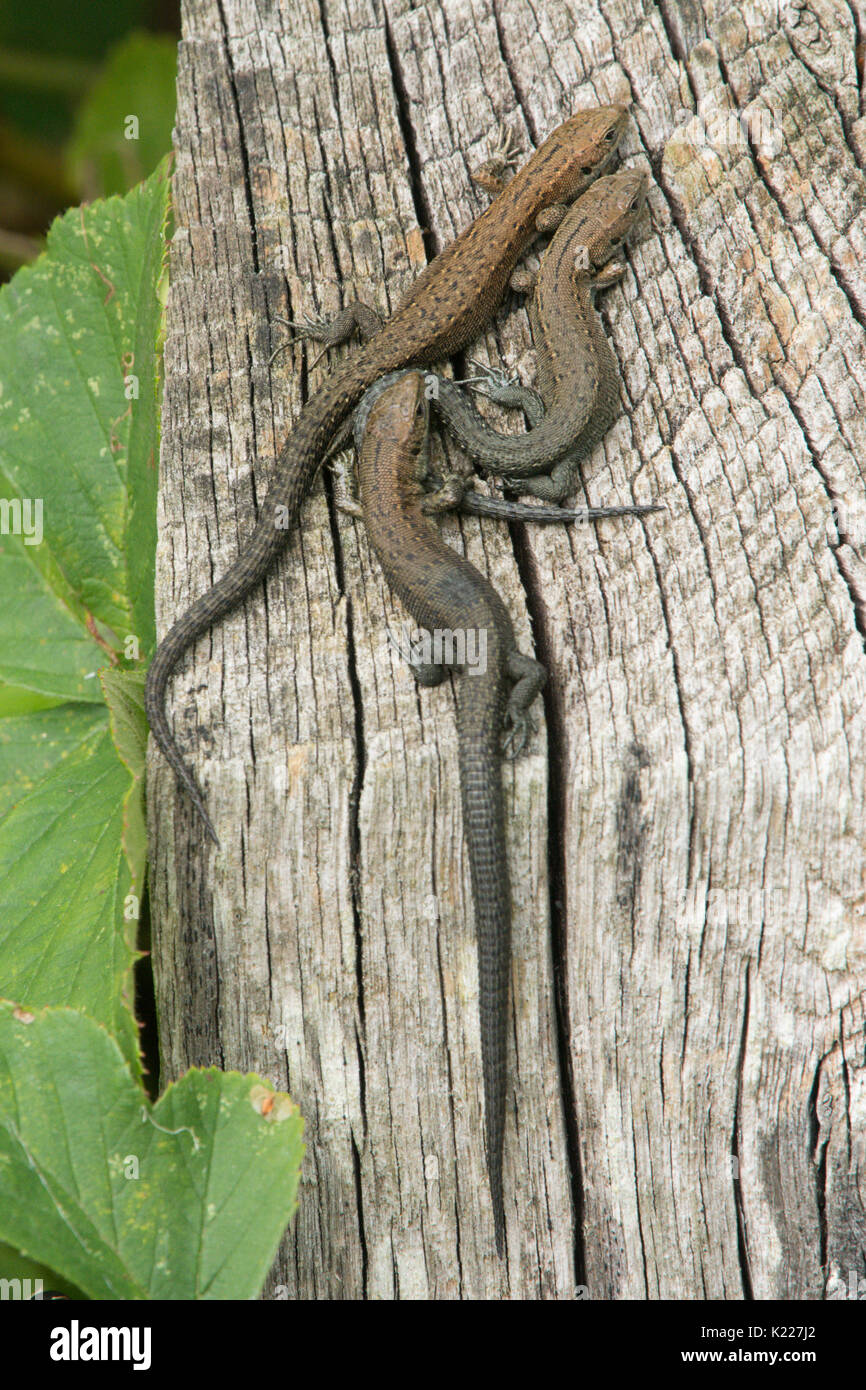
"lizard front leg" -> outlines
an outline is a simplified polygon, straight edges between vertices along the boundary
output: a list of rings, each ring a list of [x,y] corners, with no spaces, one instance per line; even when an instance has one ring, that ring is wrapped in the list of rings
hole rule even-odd
[[[350,301],[340,313],[330,319],[321,318],[317,319],[309,315],[300,323],[277,316],[272,322],[295,330],[295,335],[276,347],[269,358],[268,366],[272,365],[277,356],[298,340],[308,339],[323,344],[323,350],[310,366],[314,366],[328,350],[347,342],[357,334],[362,343],[367,343],[381,329],[383,320],[375,310],[359,301]]]

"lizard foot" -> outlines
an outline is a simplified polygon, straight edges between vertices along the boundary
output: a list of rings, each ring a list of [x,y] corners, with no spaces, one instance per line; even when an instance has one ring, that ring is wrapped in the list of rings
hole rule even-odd
[[[544,414],[544,403],[540,395],[532,388],[525,386],[515,374],[508,377],[500,367],[495,368],[470,358],[470,364],[479,372],[479,376],[468,378],[455,384],[469,384],[475,393],[483,395],[506,408],[523,410],[529,419],[532,427],[539,423]]]
[[[603,290],[617,282],[625,275],[627,267],[623,261],[612,258],[607,262],[592,276],[591,285],[593,291]]]
[[[502,738],[502,752],[507,759],[514,760],[523,752],[530,737],[536,732],[537,725],[527,711],[506,710],[505,722],[506,726]]]
[[[503,480],[503,485],[511,496],[534,496],[545,502],[558,506],[564,497],[574,489],[574,477],[557,477],[555,469],[551,474],[543,474],[533,477],[512,477]]]
[[[516,375],[508,376],[500,366],[492,366],[477,359],[470,359],[469,364],[479,375],[473,376],[455,381],[455,385],[467,384],[472,385],[479,383],[487,387],[491,390],[502,390],[520,384]]]
[[[449,473],[437,480],[437,484],[421,502],[421,510],[427,515],[435,515],[458,509],[462,505],[468,484],[467,480],[457,473]]]
[[[409,667],[417,683],[425,687],[432,687],[442,683],[448,674],[448,670],[445,666],[432,663],[428,664],[419,660],[404,629],[403,637],[397,636],[386,623],[386,631],[389,643],[399,654]]]
[[[471,174],[473,181],[492,197],[499,193],[505,185],[508,170],[516,165],[520,158],[513,131],[503,120],[499,125],[496,136],[496,141],[487,160]]]
[[[285,351],[295,343],[306,339],[323,342],[322,333],[327,331],[327,321],[323,319],[317,319],[308,314],[301,323],[277,316],[274,317],[273,323],[295,330],[294,335],[290,336],[273,350],[268,360],[268,366],[271,366],[279,354]]]
[[[335,507],[340,511],[359,520],[363,520],[363,509],[353,493],[352,486],[353,476],[351,466],[347,466],[329,454],[326,459],[333,478],[333,491]]]
[[[271,355],[268,365],[272,364],[278,354],[297,341],[308,340],[323,344],[323,350],[310,365],[311,370],[330,349],[346,342],[356,333],[366,343],[381,327],[381,318],[372,308],[354,300],[346,306],[343,311],[331,319],[306,315],[302,323],[275,316],[273,322],[295,330],[295,334],[277,347]]]

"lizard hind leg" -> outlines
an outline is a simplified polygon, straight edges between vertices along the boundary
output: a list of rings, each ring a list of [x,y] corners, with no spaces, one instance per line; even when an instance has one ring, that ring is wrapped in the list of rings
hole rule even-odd
[[[534,496],[545,502],[556,505],[573,492],[579,460],[575,453],[567,454],[554,465],[550,472],[528,477],[511,477],[506,480],[505,485],[514,496]]]
[[[467,489],[467,479],[455,472],[448,472],[435,478],[433,488],[423,498],[420,504],[421,511],[426,515],[434,516],[462,508]]]
[[[540,424],[545,414],[544,402],[538,391],[526,386],[515,376],[507,376],[501,369],[472,359],[471,364],[480,375],[455,382],[455,385],[468,385],[477,394],[483,395],[506,408],[523,410],[532,428]]]
[[[389,642],[408,665],[417,683],[425,687],[434,687],[442,683],[448,675],[451,668],[444,664],[423,661],[419,659],[417,648],[413,648],[406,633],[399,636],[386,624],[386,630]]]
[[[502,746],[504,755],[513,760],[524,751],[527,741],[537,727],[528,710],[546,682],[547,670],[541,663],[514,648],[508,656],[506,668],[507,676],[513,683],[506,706]]]
[[[413,663],[410,667],[418,685],[428,688],[434,687],[442,683],[449,673],[449,668],[444,665],[433,663]]]

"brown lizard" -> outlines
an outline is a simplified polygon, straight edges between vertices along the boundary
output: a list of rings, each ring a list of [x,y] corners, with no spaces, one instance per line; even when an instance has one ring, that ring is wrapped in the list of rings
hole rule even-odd
[[[161,642],[148,670],[145,697],[146,714],[156,741],[190,795],[212,840],[219,842],[202,797],[169,728],[164,707],[166,685],[183,652],[204,631],[238,604],[266,573],[296,523],[301,504],[332,436],[369,386],[384,373],[406,366],[428,364],[447,358],[473,339],[492,315],[505,290],[517,260],[539,230],[548,230],[560,221],[568,203],[608,166],[616,150],[628,116],[624,106],[608,106],[576,114],[557,127],[478,218],[423,270],[394,313],[343,369],[334,375],[306,405],[279,454],[276,477],[261,508],[250,540],[222,578],[184,613]],[[331,342],[350,334],[354,327],[369,331],[371,310],[349,305],[334,327]]]
[[[624,273],[624,265],[614,259],[645,205],[647,176],[639,170],[625,170],[599,179],[572,206],[543,255],[537,275],[519,272],[511,279],[515,288],[536,290],[528,311],[538,355],[538,376],[541,395],[509,384],[486,392],[495,400],[521,405],[534,425],[527,434],[502,435],[480,416],[457,383],[440,377],[433,399],[438,415],[464,451],[488,470],[509,479],[513,488],[557,503],[570,485],[578,461],[603,437],[619,410],[619,374],[616,360],[593,306],[592,290],[611,284]],[[545,478],[519,476],[551,473]]]
[[[507,1010],[510,963],[510,892],[508,883],[500,764],[502,727],[506,721],[516,746],[522,744],[527,735],[527,709],[546,680],[543,666],[517,651],[509,613],[496,591],[467,560],[448,548],[422,510],[423,447],[427,431],[427,407],[423,375],[411,371],[387,386],[367,412],[359,412],[359,483],[366,530],[389,582],[418,624],[430,634],[439,628],[465,640],[476,637],[486,656],[484,670],[466,676],[458,685],[458,732],[464,826],[471,870],[479,961],[480,1009],[487,1162],[493,1205],[496,1246],[500,1257],[504,1252],[505,1225],[502,1176]],[[437,684],[448,673],[445,665],[414,666],[416,678],[424,685]]]
[[[519,754],[533,725],[527,710],[547,679],[544,667],[517,649],[509,613],[493,586],[464,558],[447,546],[427,516],[465,504],[465,495],[444,482],[438,493],[426,494],[429,378],[417,371],[388,374],[367,391],[354,417],[362,518],[386,578],[428,640],[437,635],[448,642],[425,663],[410,661],[417,680],[428,687],[443,680],[452,664],[462,664],[465,675],[457,687],[457,722],[464,829],[471,874],[478,954],[480,1024],[484,1086],[486,1150],[497,1252],[504,1254],[505,1220],[502,1170],[507,1048],[507,1011],[510,968],[511,911],[500,762],[503,727],[506,749]],[[499,514],[510,519],[532,512],[535,520],[575,520],[573,511],[501,502]],[[640,514],[656,507],[602,509],[593,516]],[[474,665],[464,658],[469,651],[484,657]],[[357,515],[357,508],[341,502],[343,509]]]

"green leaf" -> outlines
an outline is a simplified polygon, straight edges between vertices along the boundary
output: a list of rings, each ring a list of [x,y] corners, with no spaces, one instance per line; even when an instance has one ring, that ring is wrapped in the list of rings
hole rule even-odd
[[[165,168],[126,197],[70,213],[53,224],[45,254],[0,292],[0,529],[16,533],[0,536],[0,681],[0,873],[0,993],[39,1005],[64,1003],[108,1026],[132,1066],[138,1067],[137,1031],[131,1010],[133,945],[144,874],[142,674],[118,671],[118,662],[146,655],[154,644],[153,581],[159,374],[157,368],[168,188]],[[104,698],[110,692],[110,732]],[[35,503],[41,503],[41,541]]]
[[[30,690],[13,685],[0,683],[0,719],[13,716],[19,716],[55,707],[64,702],[58,698],[38,695]]]
[[[87,198],[125,192],[153,171],[158,162],[170,151],[176,103],[175,91],[177,50],[175,39],[134,31],[110,52],[102,73],[78,111],[75,128],[67,150],[68,171]]]
[[[251,1299],[259,1292],[284,1230],[295,1209],[303,1146],[301,1117],[291,1099],[256,1077],[192,1069],[152,1107],[132,1078],[114,1042],[97,1025],[69,1010],[47,1010],[35,1015],[6,1003],[0,1006],[0,1238],[31,1258],[42,1262],[94,1299]]]
[[[6,600],[0,604],[0,678],[13,686],[22,687],[50,699],[100,701],[100,691],[95,669],[104,659],[87,630],[84,613],[73,611],[76,605],[60,572],[51,572],[56,569],[49,554],[32,562],[18,537],[0,534],[0,599]],[[0,467],[4,458],[0,441]],[[2,419],[2,400],[0,396],[0,423]]]
[[[0,1242],[0,1298],[11,1298],[30,1299],[38,1294],[53,1291],[74,1299],[81,1299],[83,1293],[47,1266],[24,1256],[7,1244]]]
[[[129,636],[136,638],[143,653],[154,645],[153,567],[157,473],[157,342],[161,312],[157,289],[162,268],[168,187],[165,168],[128,196],[69,213],[52,224],[45,253],[31,266],[25,267],[0,292],[0,525],[0,594],[16,600],[0,607],[0,679],[52,696],[98,700],[101,692],[92,674],[108,650],[118,651]]]
[[[132,976],[136,915],[130,872],[122,852],[124,805],[131,779],[119,760],[108,731],[106,714],[65,708],[23,718],[0,721],[0,767],[20,762],[16,785],[2,791],[7,808],[0,822],[0,900],[3,904],[0,941],[0,996],[24,1000],[31,1006],[62,1004],[74,1007],[105,1024],[117,1038],[128,1060],[138,1068],[138,1035],[132,1012]],[[30,768],[20,752],[33,748],[34,765]],[[41,729],[42,739],[34,739],[34,730]]]
[[[0,720],[0,846],[2,846],[2,822],[18,801],[33,794],[43,779],[82,745],[89,748],[93,736],[100,737],[106,728],[106,710],[97,707],[64,704],[19,715],[13,711]],[[0,921],[0,959],[2,959],[3,925]]]
[[[144,705],[145,671],[132,672],[105,670],[101,674],[102,685],[109,711],[112,735],[117,753],[133,779],[124,801],[123,812],[123,847],[132,877],[134,891],[140,901],[143,892],[147,850],[147,838],[145,808],[145,759],[148,728]]]

